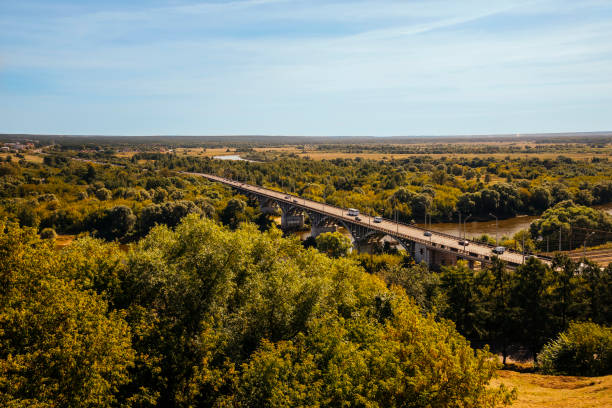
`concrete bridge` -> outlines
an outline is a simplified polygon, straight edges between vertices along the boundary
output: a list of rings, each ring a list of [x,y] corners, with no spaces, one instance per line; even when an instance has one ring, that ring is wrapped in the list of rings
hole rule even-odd
[[[323,232],[334,231],[340,225],[350,232],[353,242],[357,243],[388,236],[394,239],[409,252],[416,262],[425,262],[432,267],[455,264],[458,259],[466,259],[472,268],[478,263],[482,265],[491,263],[494,256],[497,256],[513,268],[523,263],[526,257],[522,254],[508,250],[498,256],[492,252],[494,246],[481,243],[471,242],[467,245],[460,244],[461,238],[452,235],[431,231],[429,236],[424,235],[427,230],[415,226],[398,223],[385,219],[380,222],[374,222],[374,217],[366,214],[360,214],[358,219],[354,216],[349,216],[346,209],[261,187],[213,175],[201,173],[184,173],[204,177],[210,180],[228,185],[244,195],[258,199],[262,212],[275,212],[277,207],[282,211],[281,228],[302,227],[306,215],[311,221],[311,235],[315,237]],[[548,264],[548,259],[541,259]]]

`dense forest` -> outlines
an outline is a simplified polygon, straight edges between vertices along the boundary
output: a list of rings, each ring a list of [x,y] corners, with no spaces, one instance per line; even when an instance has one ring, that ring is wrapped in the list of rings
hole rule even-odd
[[[51,145],[33,158],[17,152],[5,155],[0,166],[0,400],[2,406],[132,406],[136,407],[241,406],[432,406],[493,407],[512,402],[516,391],[486,385],[506,360],[535,360],[535,367],[546,373],[592,375],[612,374],[612,264],[603,268],[587,259],[575,261],[562,252],[555,255],[549,267],[533,257],[513,271],[499,261],[474,271],[463,262],[434,271],[391,246],[375,246],[370,253],[351,252],[351,241],[338,232],[300,242],[296,236],[282,234],[271,217],[261,213],[257,202],[183,171],[208,172],[390,217],[395,210],[403,222],[412,222],[430,214],[435,221],[453,219],[458,211],[485,219],[491,211],[500,218],[523,214],[540,215],[520,241],[532,251],[543,250],[547,238],[563,233],[563,250],[580,246],[587,231],[612,232],[612,217],[591,207],[612,201],[612,162],[598,158],[481,158],[416,156],[404,159],[349,159],[315,160],[283,152],[261,162],[225,161],[176,153],[138,152],[123,158],[112,144],[94,152]],[[68,246],[58,246],[60,237],[75,238]]]

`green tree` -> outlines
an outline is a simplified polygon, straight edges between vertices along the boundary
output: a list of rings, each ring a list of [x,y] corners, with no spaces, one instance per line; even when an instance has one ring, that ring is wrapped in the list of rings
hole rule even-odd
[[[583,264],[578,278],[579,282],[576,289],[576,298],[577,306],[580,310],[579,314],[582,319],[595,321],[595,323],[611,325],[612,321],[612,263],[606,268],[601,268],[600,265],[589,260],[582,260]]]
[[[497,349],[501,351],[504,365],[508,355],[508,348],[512,341],[521,340],[515,335],[516,327],[512,318],[511,303],[511,294],[513,279],[513,275],[506,267],[505,263],[497,257],[494,257],[491,265],[482,272],[478,280],[483,301],[483,316],[485,316],[486,328],[486,337],[492,340]]]
[[[442,267],[441,278],[442,286],[446,295],[446,309],[442,315],[451,320],[456,324],[457,330],[465,336],[471,339],[476,339],[480,338],[483,329],[481,325],[482,306],[478,295],[478,290],[475,279],[474,271],[470,269],[465,261],[460,261],[454,266]]]
[[[229,226],[234,229],[242,222],[247,221],[246,211],[247,205],[243,200],[234,198],[230,199],[225,207],[221,212],[220,219],[224,224]]]
[[[562,332],[556,339],[545,345],[538,357],[539,367],[545,374],[592,376],[608,375],[612,373],[612,328],[598,325],[590,322],[581,323],[572,322],[566,331]]]
[[[577,306],[575,297],[576,295],[577,283],[578,265],[574,262],[565,254],[557,253],[553,259],[552,268],[552,273],[554,282],[552,296],[553,302],[554,316],[560,320],[558,325],[560,332],[566,329],[572,317],[576,316]]]
[[[133,359],[133,351],[130,345],[130,332],[128,326],[119,313],[108,311],[106,302],[96,294],[81,290],[72,281],[63,278],[63,269],[50,242],[41,242],[33,229],[19,229],[16,225],[0,223],[0,274],[3,283],[0,296],[0,405],[15,407],[45,407],[49,406],[86,407],[114,406],[118,404],[117,388],[129,381],[128,371]]]
[[[334,259],[312,250],[304,250],[297,240],[283,239],[276,229],[261,234],[252,224],[244,224],[233,232],[208,220],[188,215],[174,231],[159,225],[134,248],[127,261],[123,297],[129,300],[128,315],[135,334],[134,349],[148,359],[137,360],[134,375],[140,387],[160,391],[155,403],[162,406],[297,406],[304,405],[347,406],[400,406],[417,401],[419,405],[444,406],[452,401],[467,407],[492,407],[513,397],[506,389],[486,386],[498,365],[485,350],[474,352],[450,324],[422,315],[417,306],[400,290],[389,290],[380,279],[365,272],[349,259]]]
[[[526,262],[518,267],[515,273],[515,284],[513,288],[511,302],[514,317],[522,340],[526,342],[532,353],[534,360],[536,360],[537,353],[550,337],[553,331],[552,324],[552,313],[549,300],[548,293],[552,278],[549,268],[536,258],[529,258]]]
[[[352,248],[352,244],[350,239],[341,233],[336,231],[337,232],[326,232],[316,237],[316,246],[318,250],[325,253],[334,258],[346,256]]]

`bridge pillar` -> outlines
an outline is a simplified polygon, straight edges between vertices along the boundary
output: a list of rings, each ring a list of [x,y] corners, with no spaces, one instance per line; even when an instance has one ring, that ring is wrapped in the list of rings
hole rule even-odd
[[[283,211],[281,217],[281,229],[302,228],[304,225],[304,215],[300,213],[301,214],[292,214],[288,212]]]
[[[311,237],[315,238],[319,235],[323,233],[330,232],[336,232],[337,230],[337,226],[335,225],[323,226],[317,226],[313,225],[311,225]]]
[[[414,251],[412,255],[416,263],[426,262],[427,265],[431,265],[432,261],[432,251],[424,245],[419,243],[415,242],[413,246],[413,251]]]
[[[275,215],[278,213],[278,209],[275,205],[276,203],[272,200],[268,199],[264,197],[257,197],[259,204],[260,211],[264,214],[269,215]]]

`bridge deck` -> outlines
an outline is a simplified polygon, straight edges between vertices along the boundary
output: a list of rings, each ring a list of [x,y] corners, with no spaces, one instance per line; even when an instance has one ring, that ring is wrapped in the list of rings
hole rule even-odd
[[[269,189],[244,183],[213,175],[202,173],[187,173],[194,175],[202,176],[208,179],[273,199],[277,201],[289,203],[294,206],[324,214],[346,222],[363,225],[370,229],[379,231],[383,233],[420,243],[434,249],[455,253],[461,258],[489,262],[494,254],[490,245],[471,242],[465,247],[458,242],[461,238],[433,231],[430,237],[425,237],[423,229],[399,223],[386,219],[379,223],[374,223],[374,217],[364,214],[360,214],[361,221],[356,221],[354,216],[347,216],[347,210],[319,202],[314,201]],[[523,263],[523,255],[516,252],[507,251],[498,257],[511,265],[518,265]]]

